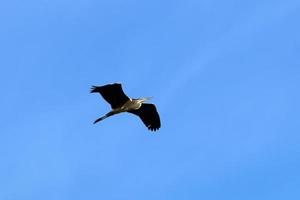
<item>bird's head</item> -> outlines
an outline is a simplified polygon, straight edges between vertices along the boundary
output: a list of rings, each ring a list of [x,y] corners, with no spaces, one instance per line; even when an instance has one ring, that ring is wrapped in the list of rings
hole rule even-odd
[[[147,97],[142,99],[145,101],[147,101],[153,98],[154,97]]]
[[[136,99],[141,103],[143,103],[153,98],[154,97],[147,97],[146,98],[142,98]]]

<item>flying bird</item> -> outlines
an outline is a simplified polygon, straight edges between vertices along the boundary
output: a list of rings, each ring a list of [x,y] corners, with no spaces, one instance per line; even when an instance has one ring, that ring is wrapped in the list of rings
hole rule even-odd
[[[124,112],[128,112],[139,116],[145,125],[150,131],[154,131],[158,130],[161,126],[160,118],[155,105],[154,104],[144,103],[144,102],[149,100],[152,97],[133,99],[135,98],[129,98],[123,91],[121,83],[115,83],[113,84],[109,84],[102,86],[92,86],[91,93],[99,93],[111,106],[112,110],[105,115],[95,120],[94,124],[110,116]]]

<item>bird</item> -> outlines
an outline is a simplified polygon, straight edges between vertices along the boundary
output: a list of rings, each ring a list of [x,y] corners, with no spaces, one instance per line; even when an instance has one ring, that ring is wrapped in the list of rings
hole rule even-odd
[[[122,83],[112,83],[114,84],[109,84],[101,86],[92,86],[90,93],[99,93],[111,106],[112,110],[103,116],[95,120],[94,123],[95,124],[98,122],[116,114],[126,112],[131,113],[139,117],[147,128],[151,131],[155,131],[159,129],[161,125],[160,117],[154,104],[144,103],[153,97],[140,98],[136,98],[138,99],[128,97],[124,92],[122,88]]]

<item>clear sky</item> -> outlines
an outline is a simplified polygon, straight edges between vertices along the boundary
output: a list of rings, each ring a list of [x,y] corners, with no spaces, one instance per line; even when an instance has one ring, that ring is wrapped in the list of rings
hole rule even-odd
[[[223,200],[300,200],[300,92],[300,0],[264,0],[242,1],[203,0],[167,1],[107,0],[10,0],[0,2],[0,82],[1,92],[0,105],[1,109],[0,120],[0,200],[81,200],[92,199],[115,200],[183,200],[188,199]],[[153,135],[136,116],[125,113],[105,120],[95,126],[91,123],[110,109],[109,105],[97,94],[89,94],[91,85],[101,85],[120,81],[126,93],[132,97],[154,96],[151,102],[157,104],[163,127]]]

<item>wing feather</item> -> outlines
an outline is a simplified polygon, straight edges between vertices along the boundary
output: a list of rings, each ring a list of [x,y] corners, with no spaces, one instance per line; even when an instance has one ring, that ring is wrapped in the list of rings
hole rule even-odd
[[[152,131],[154,131],[158,130],[161,126],[160,118],[156,108],[154,104],[151,104],[143,103],[140,108],[136,110],[128,111],[129,112],[136,115],[140,117],[140,118],[148,129]]]
[[[110,84],[102,86],[93,86],[91,89],[91,93],[100,93],[101,96],[110,104],[113,109],[116,108],[120,107],[126,103],[129,99],[125,94],[122,88],[122,85],[118,83],[113,83],[115,84]]]

